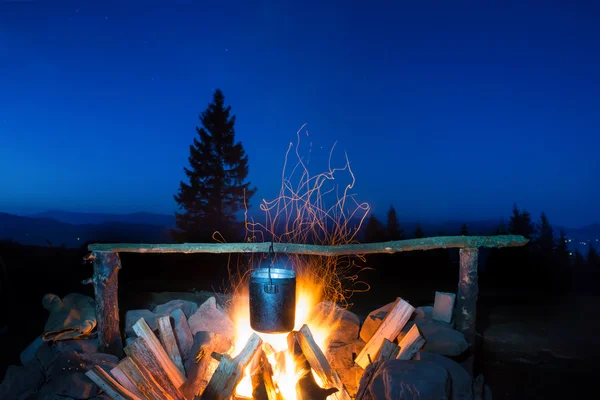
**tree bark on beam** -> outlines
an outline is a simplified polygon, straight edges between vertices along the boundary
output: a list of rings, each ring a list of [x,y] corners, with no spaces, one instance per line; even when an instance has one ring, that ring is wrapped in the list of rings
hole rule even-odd
[[[123,357],[123,344],[120,332],[119,323],[118,290],[118,271],[121,267],[120,257],[116,252],[106,251],[94,252],[93,262],[94,270],[92,280],[94,288],[97,325],[99,349],[100,352],[111,354],[121,358]]]
[[[300,254],[308,255],[327,256],[385,253],[389,254],[407,251],[440,249],[445,248],[474,248],[485,247],[489,248],[520,247],[528,243],[528,239],[515,235],[504,235],[502,236],[452,236],[434,237],[374,243],[354,244],[331,246],[285,243],[273,243],[273,251],[277,253]],[[88,250],[94,252],[102,251],[144,253],[268,253],[271,243],[262,242],[260,243],[194,243],[172,244],[143,244],[127,243],[105,244],[89,244]]]
[[[456,329],[463,333],[468,344],[471,353],[467,364],[467,368],[471,373],[474,360],[474,346],[476,331],[475,326],[478,295],[478,249],[472,248],[460,249],[460,266],[458,288],[455,316]]]

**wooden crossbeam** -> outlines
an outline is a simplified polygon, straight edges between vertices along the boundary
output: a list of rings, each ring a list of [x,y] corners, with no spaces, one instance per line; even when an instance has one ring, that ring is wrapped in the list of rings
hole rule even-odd
[[[353,244],[334,246],[328,246],[286,243],[273,243],[273,252],[278,253],[300,254],[326,256],[335,256],[361,254],[390,253],[420,250],[427,250],[447,248],[474,248],[485,247],[489,248],[520,247],[528,243],[528,239],[522,236],[510,235],[501,235],[497,236],[446,236],[373,243]],[[269,252],[270,243],[265,242],[261,243],[194,243],[172,244],[144,244],[126,243],[104,244],[89,244],[88,250],[94,252],[99,251],[145,253],[246,253]]]

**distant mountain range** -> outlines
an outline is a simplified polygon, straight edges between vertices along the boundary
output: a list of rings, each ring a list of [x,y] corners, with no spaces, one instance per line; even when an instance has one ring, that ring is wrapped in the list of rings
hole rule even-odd
[[[27,216],[20,216],[0,212],[0,240],[7,239],[29,245],[56,246],[79,247],[88,241],[107,242],[162,243],[171,243],[170,229],[175,228],[175,216],[171,215],[141,212],[128,214],[86,213],[52,210]],[[463,223],[466,223],[470,235],[488,235],[494,233],[499,226],[507,222],[500,220],[485,220],[481,221],[451,221],[436,223],[422,223],[421,227],[427,236],[448,235],[458,235]],[[600,246],[600,224],[592,224],[581,228],[564,229],[571,240],[570,246],[573,250],[576,248],[585,253],[589,245]],[[406,237],[410,237],[416,228],[418,222],[407,222],[399,221]],[[557,235],[560,227],[554,227]]]
[[[88,241],[105,242],[172,243],[169,231],[170,227],[175,224],[163,225],[157,225],[152,223],[134,222],[124,222],[112,219],[112,216],[103,222],[99,223],[87,223],[77,224],[64,222],[53,218],[45,217],[31,217],[19,216],[0,212],[0,240],[11,240],[25,245],[79,247]],[[150,218],[149,221],[155,222],[158,220]]]
[[[147,224],[167,227],[171,228],[175,228],[175,215],[171,215],[141,212],[126,214],[90,213],[76,212],[72,212],[60,210],[50,210],[44,212],[33,214],[28,216],[35,218],[49,218],[60,222],[77,225],[86,224],[101,224],[115,222],[131,224]]]

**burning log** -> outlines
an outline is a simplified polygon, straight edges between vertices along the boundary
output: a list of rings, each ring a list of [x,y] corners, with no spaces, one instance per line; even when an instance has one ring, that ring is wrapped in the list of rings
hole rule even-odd
[[[126,389],[118,383],[107,373],[97,365],[96,365],[85,374],[114,400],[144,400]]]
[[[96,313],[99,351],[110,354],[115,355],[120,358],[123,357],[123,344],[119,328],[118,289],[118,272],[121,267],[120,257],[116,252],[108,251],[101,251],[93,253],[93,265],[94,271],[91,281],[94,287]]]
[[[197,400],[222,400],[229,399],[233,394],[238,384],[242,378],[244,369],[250,362],[262,343],[262,339],[257,334],[253,333],[240,353],[232,359],[229,355],[223,355],[218,366],[205,390],[200,397],[196,397]]]
[[[182,372],[173,362],[151,329],[143,318],[141,318],[134,324],[133,329],[140,339],[141,338],[145,339],[146,348],[151,352],[161,367],[160,369],[165,372],[169,379],[176,388],[182,387],[186,380]]]
[[[273,379],[273,370],[271,365],[267,358],[266,354],[263,350],[259,350],[259,354],[255,357],[251,370],[252,372],[251,377],[253,390],[252,395],[255,400],[284,400],[276,385]]]
[[[171,325],[170,316],[164,316],[157,319],[157,323],[159,334],[160,341],[169,357],[181,372],[185,375],[185,370],[183,364],[182,358],[176,340],[173,329]]]
[[[138,367],[131,358],[125,357],[116,367],[111,370],[111,373],[118,382],[133,393],[139,393],[139,397],[143,399],[154,400],[163,400],[164,397],[160,388],[156,384],[150,375],[150,373],[143,367]],[[130,383],[134,385],[135,390],[129,386]]]
[[[425,340],[422,336],[417,325],[415,323],[407,333],[401,340],[399,344],[400,351],[396,358],[400,360],[408,360],[412,359],[417,352],[422,348],[425,343]]]
[[[214,353],[225,354],[231,347],[231,342],[229,338],[217,333],[204,331],[200,331],[195,334],[191,355],[185,366],[188,374],[186,383],[180,389],[187,399],[192,399],[204,391],[219,363],[212,355]]]
[[[364,369],[367,367],[370,362],[376,358],[386,339],[393,340],[397,337],[414,311],[416,309],[405,301],[398,297],[379,327],[356,358],[355,363]]]
[[[338,400],[350,400],[350,396],[337,373],[330,365],[322,351],[316,343],[308,326],[304,324],[296,335],[297,340],[303,353],[312,369],[319,377],[325,386],[330,388],[332,387],[338,389],[338,392],[333,393],[333,397]]]
[[[163,360],[159,359],[155,354],[154,345],[150,343],[143,337],[138,337],[127,346],[124,349],[126,353],[140,369],[145,368],[151,376],[164,396],[168,399],[177,400],[186,400],[174,384],[171,377],[163,367]]]
[[[296,369],[293,373],[302,372],[302,374],[299,378],[296,387],[296,394],[297,400],[326,400],[327,397],[339,391],[335,387],[327,389],[321,388],[317,383],[311,371],[311,367],[304,354],[298,341],[298,331],[293,331],[288,334],[287,340],[288,344],[288,350],[292,355],[295,361]]]

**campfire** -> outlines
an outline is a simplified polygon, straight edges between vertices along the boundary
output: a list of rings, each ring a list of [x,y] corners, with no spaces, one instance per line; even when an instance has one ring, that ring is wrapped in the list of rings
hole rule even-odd
[[[316,284],[300,280],[297,288],[296,321],[293,332],[278,334],[267,334],[253,331],[250,325],[249,298],[245,292],[235,298],[232,313],[236,336],[231,354],[234,357],[240,354],[253,335],[257,335],[262,341],[261,348],[257,351],[262,351],[269,364],[266,368],[271,377],[267,377],[265,384],[272,385],[271,389],[275,398],[296,399],[298,384],[301,379],[313,379],[321,387],[331,387],[342,383],[326,361],[324,354],[330,334],[336,330],[340,322],[336,308],[317,307],[322,292]],[[251,363],[244,368],[244,374],[235,391],[235,395],[240,398],[252,398],[257,385],[262,384],[259,379],[252,379],[253,374],[259,373],[256,363]],[[307,350],[308,356],[316,365],[316,370],[307,363],[307,357],[303,349]],[[263,356],[254,357],[258,362]],[[341,395],[337,398],[348,398]]]

